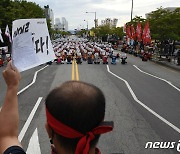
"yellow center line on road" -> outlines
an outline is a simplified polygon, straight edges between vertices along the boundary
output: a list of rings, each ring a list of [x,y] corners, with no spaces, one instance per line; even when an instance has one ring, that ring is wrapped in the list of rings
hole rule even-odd
[[[72,80],[76,80],[79,81],[79,76],[78,65],[74,59],[72,62]]]
[[[76,80],[75,79],[74,76],[75,78],[74,73],[74,59],[72,62],[72,80]]]

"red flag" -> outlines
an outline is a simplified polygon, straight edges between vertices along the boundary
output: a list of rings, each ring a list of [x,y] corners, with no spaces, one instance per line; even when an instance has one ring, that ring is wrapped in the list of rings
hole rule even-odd
[[[144,42],[146,31],[145,26],[142,34],[142,38],[143,42]]]
[[[138,22],[136,30],[136,36],[138,41],[139,41],[143,40],[141,39],[141,35],[142,31],[141,24],[142,23]]]
[[[128,39],[129,37],[131,39],[132,38],[130,28],[130,26],[128,26],[126,34]]]
[[[133,40],[135,40],[136,39],[135,30],[133,25],[131,25],[131,35]]]
[[[144,44],[151,43],[151,37],[150,33],[149,22],[147,22],[144,29],[143,34],[143,40]]]

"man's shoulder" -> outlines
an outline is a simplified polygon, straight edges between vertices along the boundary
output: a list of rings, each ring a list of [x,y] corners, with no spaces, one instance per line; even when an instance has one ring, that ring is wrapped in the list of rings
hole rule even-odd
[[[17,146],[12,146],[8,148],[8,150],[7,148],[3,154],[27,154],[25,152],[21,147]]]

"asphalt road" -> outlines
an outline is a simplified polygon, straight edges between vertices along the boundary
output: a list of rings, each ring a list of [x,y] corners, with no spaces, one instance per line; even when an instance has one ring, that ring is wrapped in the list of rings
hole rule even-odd
[[[79,70],[79,75],[80,81],[88,82],[96,85],[104,92],[106,99],[106,115],[105,120],[113,120],[115,124],[113,132],[103,135],[100,139],[98,146],[104,154],[114,153],[135,154],[169,154],[178,153],[176,149],[178,141],[180,140],[180,132],[178,132],[180,125],[179,116],[180,118],[180,91],[177,90],[180,88],[180,72],[161,66],[152,62],[142,62],[139,58],[129,55],[128,56],[127,65],[122,65],[118,63],[114,65],[109,64],[109,68],[112,73],[116,74],[119,78],[108,72],[107,66],[102,64],[98,65],[89,65],[85,62],[78,66]],[[50,149],[49,140],[44,125],[45,123],[44,100],[49,91],[55,87],[66,81],[71,80],[72,66],[67,64],[59,65],[54,64],[47,67],[38,73],[36,81],[33,85],[19,95],[20,128],[20,133],[23,127],[28,120],[29,116],[35,105],[38,105],[37,100],[41,97],[43,98],[36,110],[31,122],[27,127],[27,132],[25,129],[22,139],[22,144],[25,150],[30,149],[31,153],[38,148],[39,146],[42,154],[46,154],[50,153]],[[147,142],[157,142],[155,141],[164,142],[176,141],[176,145],[174,149],[146,149],[145,146]],[[19,90],[22,89],[31,82],[36,71],[45,66],[45,64],[22,73],[22,78]],[[0,105],[2,105],[3,99],[5,92],[5,85],[1,75],[0,78]],[[171,82],[178,89],[176,89],[166,82],[141,72],[133,65],[135,65],[143,71]],[[135,100],[129,90],[127,85],[122,79],[126,80],[138,100]],[[34,132],[37,139],[39,139],[37,143],[32,139]],[[147,109],[150,109],[158,114],[155,115]],[[140,105],[138,101],[144,104],[145,106]],[[35,142],[33,147],[30,142]],[[162,121],[166,119],[169,123]],[[158,115],[164,119],[158,118],[157,115]],[[0,68],[1,73],[4,68]]]

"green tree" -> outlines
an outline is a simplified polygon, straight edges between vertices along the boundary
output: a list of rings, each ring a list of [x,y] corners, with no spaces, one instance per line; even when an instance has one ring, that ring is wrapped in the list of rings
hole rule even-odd
[[[6,13],[7,13],[8,10],[9,12],[8,8],[12,2],[9,0],[1,0],[0,3],[0,25],[1,29],[5,30],[3,29],[5,29],[6,23],[9,23],[9,19],[8,21],[9,17],[7,20],[6,16],[7,17]]]
[[[144,26],[146,21],[147,20],[141,17],[143,16],[135,16],[132,20],[132,21],[126,23],[126,25],[134,25],[132,26],[136,27],[138,22],[140,22],[144,28]]]
[[[155,11],[153,11],[150,15],[149,13],[148,19],[150,23],[150,27],[152,36],[153,39],[162,40],[168,40],[166,39],[175,40],[180,40],[180,10],[179,8],[172,12],[168,10],[166,10],[161,7]]]
[[[121,39],[122,39],[124,35],[125,35],[123,31],[123,27],[116,27],[118,28],[114,27],[111,29],[111,34],[114,34]]]
[[[118,28],[114,27],[110,27],[110,25],[100,25],[102,26],[98,26],[95,30],[95,28],[90,29],[95,32],[97,38],[98,36],[98,38],[107,37],[108,35],[112,35],[115,36],[119,38],[122,38],[125,34],[123,32],[123,27],[116,27]]]
[[[45,18],[44,11],[40,6],[35,3],[31,2],[27,2],[26,0],[13,0],[15,1],[9,0],[1,0],[0,3],[0,27],[4,33],[7,24],[8,25],[11,32],[12,27],[12,22],[17,19],[35,18]],[[5,43],[1,43],[0,41],[0,46],[4,46],[9,44],[8,39],[8,38],[3,35],[3,40],[4,38]]]
[[[99,26],[95,32],[97,37],[103,37],[109,34],[111,34],[111,29],[109,25],[105,25],[103,26]]]

